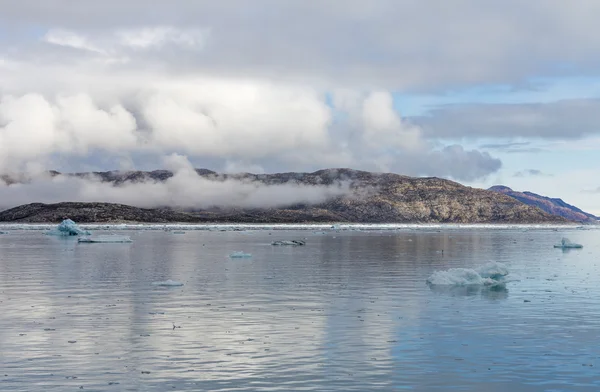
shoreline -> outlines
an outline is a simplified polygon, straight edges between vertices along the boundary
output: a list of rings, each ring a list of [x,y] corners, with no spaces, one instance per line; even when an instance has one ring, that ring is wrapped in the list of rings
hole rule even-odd
[[[589,229],[600,228],[600,225],[572,223],[557,224],[507,223],[428,223],[421,224],[417,223],[388,223],[384,224],[376,223],[304,223],[300,224],[292,223],[263,224],[239,223],[156,223],[128,222],[126,223],[86,223],[78,224],[82,229],[91,230],[152,230],[156,231],[163,230],[173,230],[184,229],[190,231],[221,231],[270,230],[312,230],[347,231],[357,230],[366,231],[426,230],[435,229],[439,230],[476,229],[495,229],[499,230],[516,229],[534,229],[543,230],[566,229]],[[32,231],[37,230],[41,231],[55,228],[58,224],[40,223],[8,223],[0,222],[0,230],[21,230]]]

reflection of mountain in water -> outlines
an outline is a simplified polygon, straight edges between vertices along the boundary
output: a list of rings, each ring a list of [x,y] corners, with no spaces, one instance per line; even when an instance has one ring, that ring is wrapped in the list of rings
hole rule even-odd
[[[487,299],[496,300],[504,299],[508,298],[508,289],[504,286],[491,286],[491,287],[479,285],[455,286],[428,285],[434,293],[442,295],[447,295],[455,297],[466,296],[475,296],[479,295]]]

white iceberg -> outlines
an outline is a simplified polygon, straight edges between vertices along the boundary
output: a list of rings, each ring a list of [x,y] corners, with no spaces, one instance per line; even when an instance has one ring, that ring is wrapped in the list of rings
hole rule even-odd
[[[453,268],[443,271],[436,271],[426,280],[428,284],[433,285],[458,286],[467,286],[472,285],[485,286],[489,287],[503,285],[507,282],[506,277],[509,273],[508,268],[502,263],[491,262],[475,269],[465,268]]]
[[[562,244],[554,245],[554,248],[570,249],[577,248],[583,248],[583,245],[571,242],[568,238],[562,238],[561,243]]]
[[[249,253],[245,253],[242,251],[234,251],[236,252],[232,252],[229,256],[231,258],[251,258],[252,256],[253,255]]]
[[[307,243],[306,242],[305,240],[281,240],[272,242],[273,247],[274,246],[303,246]]]
[[[90,235],[90,233],[78,227],[76,223],[70,219],[65,219],[58,225],[56,229],[49,231],[45,233],[47,235],[66,236]]]
[[[169,279],[170,280],[153,282],[152,285],[156,286],[173,287],[177,287],[185,285],[182,282],[176,281]]]
[[[103,235],[84,237],[78,239],[78,242],[83,243],[129,243],[133,242],[130,237],[121,235],[117,235],[113,234],[114,235]]]

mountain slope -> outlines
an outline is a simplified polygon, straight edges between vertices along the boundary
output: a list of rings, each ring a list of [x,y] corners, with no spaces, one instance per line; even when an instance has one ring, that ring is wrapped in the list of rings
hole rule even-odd
[[[467,187],[452,181],[435,178],[415,178],[389,173],[373,173],[348,169],[327,169],[309,173],[250,174],[221,175],[208,170],[198,169],[196,174],[213,181],[222,181],[233,178],[259,185],[293,184],[305,186],[318,185],[347,184],[349,192],[314,205],[299,204],[277,208],[255,209],[231,208],[216,208],[188,211],[175,211],[171,209],[143,209],[110,203],[62,203],[50,205],[36,204],[17,207],[0,213],[0,221],[25,222],[57,222],[65,215],[79,222],[133,221],[148,222],[251,222],[259,223],[344,222],[395,223],[566,223],[567,219],[546,213],[538,208],[526,205],[502,193]],[[132,182],[150,181],[161,182],[167,181],[174,173],[162,170],[151,172],[110,172],[65,174],[69,176],[86,177],[93,176],[116,186],[123,186]]]
[[[592,214],[587,213],[576,207],[565,202],[559,198],[552,198],[525,191],[526,192],[517,192],[506,186],[493,186],[489,190],[501,193],[511,197],[525,204],[537,207],[548,213],[566,218],[567,219],[578,222],[595,223],[600,219]]]

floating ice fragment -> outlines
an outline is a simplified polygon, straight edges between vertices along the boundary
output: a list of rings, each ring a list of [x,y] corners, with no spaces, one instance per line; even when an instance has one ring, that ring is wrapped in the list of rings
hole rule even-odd
[[[65,236],[90,235],[90,233],[78,227],[76,223],[70,219],[65,219],[59,224],[55,230],[51,230],[45,233],[46,235]]]
[[[306,244],[306,241],[304,240],[278,240],[280,241],[276,241],[272,242],[272,245],[277,246],[302,246]]]
[[[232,252],[229,256],[231,258],[251,258],[252,256],[253,255],[249,253],[245,253],[242,251],[234,251],[236,252]]]
[[[158,286],[173,287],[177,287],[185,285],[182,282],[176,281],[169,279],[170,280],[153,282],[152,285]]]
[[[443,271],[436,271],[427,279],[427,283],[431,285],[440,285],[463,286],[473,285],[490,286],[494,286],[503,285],[507,282],[505,278],[509,273],[508,269],[504,264],[492,262],[475,269],[463,268],[453,268]]]
[[[77,242],[84,243],[131,243],[132,241],[130,237],[121,235],[117,235],[113,234],[114,235],[100,235],[91,237],[87,237],[79,238]]]
[[[501,263],[492,262],[484,265],[474,270],[483,278],[489,278],[494,280],[498,280],[503,278],[509,274],[509,270],[508,270],[507,266]]]
[[[573,248],[583,248],[583,245],[571,242],[568,238],[562,238],[561,243],[562,244],[554,245],[554,248],[570,249]]]

